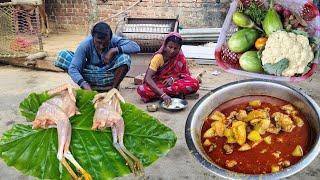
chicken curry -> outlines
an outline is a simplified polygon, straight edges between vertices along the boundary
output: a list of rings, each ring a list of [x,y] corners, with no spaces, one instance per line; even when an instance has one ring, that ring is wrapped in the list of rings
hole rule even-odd
[[[204,123],[201,133],[201,140],[204,150],[214,163],[223,168],[236,172],[248,174],[261,174],[277,172],[298,162],[310,149],[311,137],[308,121],[304,118],[299,110],[291,104],[283,100],[267,96],[246,96],[231,100],[221,105],[210,114]]]

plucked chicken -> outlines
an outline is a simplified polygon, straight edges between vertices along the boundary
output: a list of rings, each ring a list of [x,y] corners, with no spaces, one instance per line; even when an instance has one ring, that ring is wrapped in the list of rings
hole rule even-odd
[[[91,175],[83,169],[80,165],[74,158],[69,149],[70,144],[71,140],[71,124],[69,118],[76,114],[80,114],[77,109],[76,104],[76,94],[74,90],[70,84],[65,84],[52,90],[48,91],[48,95],[53,97],[52,98],[42,103],[37,112],[32,128],[45,128],[43,129],[52,128],[57,128],[58,134],[58,149],[57,158],[69,172],[73,179],[79,179],[92,180]],[[82,175],[79,178],[76,174],[72,169],[66,160],[67,158],[77,169]]]
[[[95,130],[97,129],[102,130],[110,126],[112,130],[113,141],[113,145],[121,155],[125,159],[131,170],[135,175],[144,175],[144,170],[143,165],[140,160],[127,150],[123,143],[124,129],[124,121],[122,117],[122,111],[120,105],[120,101],[124,103],[125,102],[123,98],[117,89],[112,89],[106,93],[100,93],[96,95],[93,100],[94,105],[95,109],[95,113],[93,118],[93,122],[92,129]]]

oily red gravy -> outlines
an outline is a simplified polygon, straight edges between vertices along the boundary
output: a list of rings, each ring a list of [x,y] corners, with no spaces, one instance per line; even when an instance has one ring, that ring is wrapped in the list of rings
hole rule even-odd
[[[271,173],[272,171],[271,167],[275,165],[279,166],[280,162],[289,161],[291,165],[284,166],[280,166],[280,170],[293,165],[303,158],[303,156],[293,156],[292,153],[297,146],[300,145],[303,151],[304,156],[310,149],[309,145],[311,140],[311,135],[308,122],[301,114],[298,108],[294,107],[298,112],[297,116],[303,120],[304,124],[300,127],[296,126],[291,132],[287,132],[281,131],[277,134],[267,132],[261,135],[261,137],[271,136],[272,140],[271,145],[263,141],[251,149],[246,151],[239,151],[240,145],[236,143],[232,143],[233,151],[231,154],[227,154],[223,147],[226,143],[227,138],[224,136],[222,137],[216,136],[209,138],[205,138],[203,136],[206,131],[211,127],[212,119],[207,118],[202,128],[201,135],[202,139],[201,140],[204,150],[214,163],[223,168],[236,172],[248,174],[260,174]],[[261,104],[259,108],[270,108],[270,114],[277,112],[285,113],[285,111],[281,110],[281,106],[291,104],[283,100],[267,96],[246,96],[231,100],[221,105],[212,112],[219,111],[227,116],[233,111],[245,110],[249,102],[255,100],[260,100]],[[210,146],[204,146],[204,140],[209,139],[214,145],[214,149]],[[233,167],[229,167],[226,165],[226,161],[233,161],[237,163]],[[276,152],[278,156],[274,156]]]

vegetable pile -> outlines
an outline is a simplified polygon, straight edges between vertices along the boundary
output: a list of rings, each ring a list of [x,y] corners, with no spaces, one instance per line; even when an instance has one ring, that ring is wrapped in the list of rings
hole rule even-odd
[[[262,0],[240,0],[237,11],[233,14],[232,19],[233,23],[238,26],[238,31],[233,34],[222,48],[221,56],[226,65],[233,68],[256,73],[264,73],[279,76],[285,76],[289,77],[302,75],[308,71],[310,66],[315,58],[317,52],[317,47],[320,43],[320,38],[309,36],[308,31],[308,21],[313,20],[319,12],[311,8],[315,5],[309,3],[305,4],[302,13],[293,12],[279,4],[274,3],[274,0],[270,0],[269,7],[266,8]]]

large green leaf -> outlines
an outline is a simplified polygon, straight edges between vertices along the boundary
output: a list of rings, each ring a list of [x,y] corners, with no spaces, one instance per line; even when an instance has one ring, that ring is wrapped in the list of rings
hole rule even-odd
[[[27,98],[22,102],[21,102],[19,107],[20,107],[21,114],[25,117],[26,117],[27,121],[31,121],[34,120],[36,114],[38,109],[42,103],[43,102],[49,99],[51,97],[46,93],[39,94],[33,93],[31,93],[28,98]]]
[[[111,130],[107,129],[103,131],[91,131],[94,109],[91,101],[96,93],[82,90],[77,90],[77,106],[82,115],[73,116],[70,120],[72,124],[72,138],[70,150],[76,159],[82,166],[86,170],[91,174],[94,179],[110,179],[114,177],[123,176],[131,172],[124,160],[112,145],[112,139]],[[25,174],[38,177],[42,179],[71,179],[65,168],[59,163],[56,157],[57,149],[57,129],[39,129],[33,130],[30,125],[24,125],[18,124],[8,131],[4,133],[0,141],[0,157],[6,162],[8,166],[13,166]],[[176,135],[171,129],[163,125],[157,120],[131,104],[127,103],[121,105],[125,122],[125,130],[124,141],[126,148],[141,160],[145,167],[156,161],[159,157],[163,156],[176,144]],[[21,114],[30,120],[33,120],[41,103],[50,98],[46,93],[38,94],[32,93],[20,104]]]

